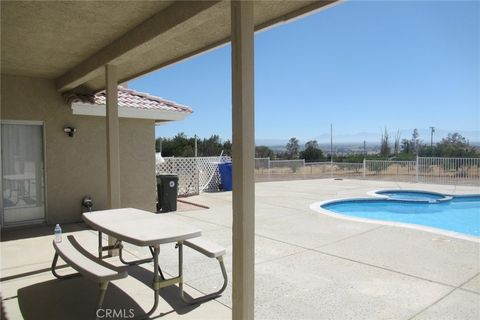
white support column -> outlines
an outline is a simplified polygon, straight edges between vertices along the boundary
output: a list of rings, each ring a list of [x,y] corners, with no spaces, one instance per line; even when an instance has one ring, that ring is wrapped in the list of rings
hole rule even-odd
[[[254,138],[254,40],[253,1],[246,1],[232,0],[231,4],[232,60],[232,133],[233,187],[233,273],[232,320],[254,320],[254,258],[255,206],[254,161],[254,151],[255,147]]]
[[[108,205],[110,209],[121,208],[120,191],[120,160],[119,137],[118,103],[117,73],[116,66],[112,65],[105,65],[106,83],[106,129],[107,163],[107,195]],[[116,239],[109,237],[108,245],[113,245]],[[109,251],[112,256],[116,252]]]

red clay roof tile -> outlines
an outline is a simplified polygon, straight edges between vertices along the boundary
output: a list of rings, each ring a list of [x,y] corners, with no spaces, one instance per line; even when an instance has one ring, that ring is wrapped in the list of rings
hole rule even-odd
[[[140,109],[161,110],[165,110],[189,113],[192,113],[192,108],[158,97],[150,95],[146,93],[136,91],[132,89],[126,88],[118,85],[118,105],[122,107],[126,107]],[[102,91],[94,95],[94,103],[97,105],[106,105],[106,91]]]

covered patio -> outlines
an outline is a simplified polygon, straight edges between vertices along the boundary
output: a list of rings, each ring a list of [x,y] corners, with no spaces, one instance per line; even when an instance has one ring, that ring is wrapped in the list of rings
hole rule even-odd
[[[391,188],[418,189],[458,194],[478,192],[477,188],[373,181],[319,179],[315,180],[260,183],[256,185],[255,319],[479,319],[480,281],[479,243],[412,229],[355,222],[325,216],[311,210],[308,206],[313,202],[334,198],[365,197],[370,190]],[[2,292],[10,319],[84,319],[89,311],[85,306],[94,305],[97,287],[83,278],[65,281],[56,280],[49,271],[53,251],[51,244],[51,227],[4,231],[2,238]],[[234,273],[233,262],[231,192],[203,194],[189,199],[211,208],[167,214],[180,221],[194,225],[203,230],[203,235],[228,248],[225,260],[229,277]],[[218,299],[199,305],[187,306],[178,297],[177,287],[161,289],[160,306],[151,318],[170,319],[231,319],[232,289],[230,284],[226,292]],[[153,301],[149,287],[151,272],[148,267],[134,267],[129,278],[114,282],[105,301],[106,307],[126,310],[130,308],[147,310]],[[193,251],[185,251],[186,293],[194,296],[217,289],[223,282],[214,262]],[[85,229],[85,224],[69,224],[64,226],[94,252],[96,247],[96,232]],[[160,263],[168,275],[176,274],[176,250],[172,244],[161,247]],[[148,251],[130,245],[127,249],[129,257],[147,257]]]
[[[254,177],[254,33],[327,7],[337,1],[185,1],[107,2],[103,1],[81,2],[51,2],[5,1],[1,3],[2,45],[1,65],[2,79],[2,120],[30,122],[43,126],[45,166],[37,168],[37,172],[45,172],[45,214],[39,221],[50,224],[81,221],[80,199],[95,185],[102,209],[111,209],[131,206],[153,211],[154,203],[153,143],[151,153],[139,158],[128,145],[153,142],[150,130],[139,131],[137,122],[125,126],[119,120],[118,85],[147,73],[232,42],[232,86],[233,198],[231,205],[233,211],[232,228],[232,318],[245,320],[254,318],[255,187]],[[97,130],[93,138],[81,141],[60,139],[56,130],[67,122],[82,121],[71,117],[71,112],[62,100],[62,95],[95,93],[105,89],[106,118],[103,127],[85,123]],[[80,150],[87,150],[100,134],[103,150],[96,150],[94,158],[73,156]],[[148,174],[148,167],[152,169],[152,179],[133,174],[141,169],[136,162],[142,162],[142,174]],[[99,180],[92,184],[91,176]],[[91,133],[96,130],[91,129],[83,131]],[[116,239],[108,238],[112,245]],[[92,174],[92,168],[99,170]],[[66,197],[58,198],[59,193]]]
[[[336,1],[155,1],[135,2],[84,1],[60,2],[1,1],[1,50],[2,120],[42,122],[44,135],[45,171],[45,214],[40,225],[16,229],[2,229],[1,258],[1,292],[9,319],[85,319],[90,317],[97,287],[83,278],[65,281],[54,280],[50,272],[53,225],[61,222],[65,233],[72,234],[95,253],[97,235],[81,222],[81,198],[94,187],[100,209],[137,207],[154,212],[154,131],[137,121],[123,122],[118,106],[119,84],[229,43],[232,47],[232,95],[233,193],[203,194],[191,200],[210,209],[168,214],[173,218],[200,228],[205,236],[227,247],[226,264],[230,282],[226,292],[220,298],[201,304],[187,306],[178,298],[176,285],[162,289],[159,307],[151,318],[220,319],[249,320],[256,319],[331,319],[336,318],[387,319],[475,319],[479,317],[479,244],[420,231],[340,220],[320,215],[307,207],[316,201],[349,196],[362,196],[373,189],[393,187],[389,182],[316,180],[254,184],[254,33],[334,5]],[[132,267],[127,278],[114,282],[105,300],[105,306],[118,311],[117,318],[130,318],[151,306],[151,272],[142,267]],[[210,263],[194,252],[185,250],[185,291],[193,297],[212,290],[221,280]],[[81,117],[75,118],[64,100],[64,95],[97,93],[105,89],[106,116],[99,125]],[[174,277],[176,268],[176,248],[166,245],[161,248],[160,262],[166,273]],[[74,120],[94,137],[71,140],[63,134],[62,128]],[[475,188],[424,186],[435,191],[475,193]],[[149,253],[132,246],[126,246],[130,258],[142,258]],[[152,146],[152,154],[138,154],[129,148],[140,144]],[[89,149],[98,140],[94,157],[78,151]],[[116,256],[108,259],[117,264]]]

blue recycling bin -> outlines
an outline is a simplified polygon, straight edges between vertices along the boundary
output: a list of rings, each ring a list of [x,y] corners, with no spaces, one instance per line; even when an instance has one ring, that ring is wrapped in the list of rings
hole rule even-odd
[[[232,164],[231,162],[227,162],[225,163],[220,163],[218,166],[220,174],[221,182],[223,191],[232,191]]]

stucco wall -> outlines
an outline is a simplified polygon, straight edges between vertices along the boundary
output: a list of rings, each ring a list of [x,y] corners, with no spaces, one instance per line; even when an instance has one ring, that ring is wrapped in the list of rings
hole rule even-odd
[[[81,221],[81,199],[88,194],[92,196],[95,210],[107,208],[106,142],[105,117],[73,116],[69,107],[55,88],[53,81],[42,79],[2,75],[1,84],[1,120],[40,120],[45,122],[46,166],[46,180],[47,220],[48,224]],[[120,119],[121,197],[122,207],[133,207],[151,211],[155,209],[154,131],[154,120]],[[73,126],[78,130],[73,138],[68,137],[63,131],[64,126]]]

